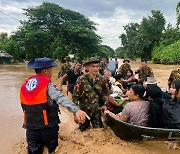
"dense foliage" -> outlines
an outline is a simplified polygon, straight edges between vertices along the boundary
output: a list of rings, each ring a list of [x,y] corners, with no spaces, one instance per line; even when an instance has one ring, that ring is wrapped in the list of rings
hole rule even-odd
[[[180,31],[179,27],[180,23],[180,2],[178,2],[176,7],[177,21],[177,27],[171,27],[173,26],[169,23],[165,29],[165,25],[166,21],[162,13],[158,10],[153,10],[151,11],[152,15],[147,18],[143,17],[142,21],[138,24],[139,23],[130,23],[124,26],[125,33],[121,34],[119,38],[121,39],[122,47],[117,48],[116,51],[116,55],[121,58],[123,57],[134,58],[138,58],[151,60],[151,59],[156,63],[177,64],[180,60],[176,57],[178,53],[178,48],[180,48],[180,44],[179,43],[175,44],[174,43],[180,40]]]
[[[26,11],[25,14],[28,18],[28,21],[24,21],[21,28],[15,34],[16,39],[25,49],[28,59],[37,56],[45,56],[53,58],[60,58],[60,59],[69,53],[76,53],[80,57],[85,57],[89,54],[93,54],[97,52],[100,41],[100,37],[95,33],[96,28],[95,27],[95,23],[91,21],[87,18],[82,15],[81,14],[71,10],[65,9],[56,4],[45,2],[41,5],[34,8],[23,9]]]
[[[122,58],[123,59],[125,57],[130,57],[130,55],[126,55],[130,52],[127,52],[123,47],[119,47],[115,50],[116,54],[116,57]]]
[[[180,2],[177,3],[176,10],[176,15],[177,19],[176,28],[169,24],[165,26],[166,21],[162,13],[158,10],[152,10],[151,15],[147,17],[143,17],[141,23],[129,23],[124,26],[124,33],[119,36],[121,40],[122,47],[118,47],[115,51],[110,47],[106,45],[101,45],[101,38],[96,33],[96,24],[78,12],[63,8],[55,3],[43,2],[42,4],[36,7],[28,8],[24,9],[27,20],[21,21],[21,26],[10,36],[5,33],[0,33],[0,50],[3,50],[9,53],[17,60],[27,59],[26,60],[38,57],[48,57],[61,60],[69,54],[75,54],[76,57],[83,58],[92,56],[109,57],[129,58],[133,59],[138,58],[152,60],[157,63],[179,63],[175,57],[178,44],[173,45],[180,40]],[[170,53],[169,59],[165,58]],[[169,53],[166,52],[168,48]],[[166,55],[162,56],[165,52]]]
[[[165,47],[163,47],[163,45],[159,47],[155,48],[154,52],[153,53],[152,61],[155,63],[171,64],[180,64],[180,41],[176,41],[178,42],[169,45]]]
[[[99,50],[96,55],[100,57],[115,57],[115,51],[110,47],[106,45],[100,45],[99,48]]]
[[[96,55],[100,51],[100,47],[101,39],[96,33],[95,23],[87,18],[83,15],[77,12],[67,9],[65,9],[56,4],[47,2],[43,2],[42,5],[32,8],[24,9],[25,13],[23,13],[27,16],[28,20],[24,21],[21,21],[21,25],[17,31],[9,38],[7,38],[10,44],[12,50],[8,50],[0,44],[0,48],[8,52],[13,55],[15,59],[31,59],[37,57],[49,57],[55,59],[61,59],[70,53],[75,54],[80,58],[90,56]],[[5,44],[5,42],[2,43]]]
[[[151,11],[152,15],[147,18],[143,17],[143,18],[140,24],[136,23],[130,23],[125,26],[124,27],[125,33],[121,34],[119,38],[120,38],[124,49],[127,53],[126,55],[130,58],[135,58],[139,57],[142,58],[151,59],[151,53],[154,45],[159,43],[160,42],[162,37],[162,33],[165,27],[165,19],[163,15],[160,11],[156,10],[153,10]]]

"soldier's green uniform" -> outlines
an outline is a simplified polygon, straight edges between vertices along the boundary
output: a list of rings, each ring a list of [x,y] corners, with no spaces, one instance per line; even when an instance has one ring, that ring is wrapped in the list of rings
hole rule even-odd
[[[99,72],[101,75],[104,75],[104,70],[108,69],[107,68],[107,63],[105,59],[103,58],[102,57],[99,67],[100,67]]]
[[[104,70],[107,69],[107,64],[100,64],[99,74],[100,73],[102,75],[104,75]]]
[[[131,69],[131,68],[130,64],[122,64],[119,69],[118,72],[118,73],[122,75],[123,77],[127,75],[127,71]]]
[[[168,81],[169,89],[171,84],[174,80],[180,80],[180,69],[176,69],[172,71],[168,80]]]
[[[103,124],[101,118],[101,111],[100,107],[98,103],[99,97],[96,93],[92,88],[89,82],[86,78],[85,75],[83,75],[78,78],[76,86],[75,86],[73,94],[72,99],[74,103],[79,105],[79,107],[89,115],[91,119],[86,121],[85,123],[80,125],[80,130],[83,131],[90,127],[90,122],[92,123],[93,128],[99,128],[103,127]],[[89,73],[87,75],[89,78],[93,83],[97,90],[102,94],[105,101],[105,105],[108,103],[109,91],[108,85],[105,80],[105,79],[102,75],[98,74],[97,75],[95,81],[93,81]]]
[[[66,62],[62,64],[58,74],[58,78],[63,76],[71,67],[71,65],[69,61]]]
[[[135,74],[139,74],[140,83],[141,82],[146,81],[147,80],[147,76],[148,77],[154,76],[153,73],[152,69],[149,67],[147,67],[145,68],[142,67],[140,68],[136,71],[135,70]]]

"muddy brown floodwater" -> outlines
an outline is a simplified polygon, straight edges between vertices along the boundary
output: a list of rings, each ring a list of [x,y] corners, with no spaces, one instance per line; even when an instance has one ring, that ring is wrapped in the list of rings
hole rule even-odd
[[[55,153],[68,154],[110,154],[108,153],[117,154],[121,153],[126,154],[147,154],[154,153],[152,154],[161,153],[172,153],[179,154],[180,150],[178,149],[173,150],[167,148],[168,144],[164,141],[151,141],[131,142],[127,142],[120,139],[115,136],[109,127],[106,127],[102,129],[93,129],[82,133],[77,129],[78,125],[73,122],[73,118],[72,114],[63,108],[61,108],[61,113],[60,118],[62,122],[60,125],[59,138],[59,145]],[[15,154],[13,153],[26,154],[27,152],[27,146],[25,140],[25,131],[22,127],[23,115],[19,100],[19,93],[20,87],[24,80],[34,73],[34,71],[26,67],[26,64],[0,65],[0,84],[1,82],[0,91],[0,123],[0,153],[6,154]],[[153,69],[155,76],[159,82],[159,86],[167,88],[167,80],[171,71],[176,68],[180,68],[180,65],[167,65],[155,64],[149,63],[149,66]],[[53,72],[52,83],[58,84],[59,80],[56,80],[56,76],[58,71],[58,67],[53,68]],[[134,71],[140,66],[140,61],[134,61],[130,63]],[[119,64],[122,64],[122,60],[119,60]]]

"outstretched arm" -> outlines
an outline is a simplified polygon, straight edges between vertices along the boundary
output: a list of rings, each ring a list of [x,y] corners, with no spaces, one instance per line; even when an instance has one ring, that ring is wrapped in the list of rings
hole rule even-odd
[[[65,82],[68,76],[66,73],[65,73],[62,78],[62,79],[61,81],[60,79],[59,90],[62,91],[62,86],[64,82],[64,80]]]
[[[115,114],[111,112],[108,110],[107,110],[103,112],[106,114],[109,114],[118,119],[122,121],[127,122],[129,120],[120,114]]]
[[[48,94],[51,99],[56,101],[57,103],[58,104],[64,107],[74,114],[75,116],[75,122],[78,123],[84,123],[86,118],[90,119],[88,115],[83,111],[81,110],[72,102],[53,86],[52,83],[49,83],[48,88]]]

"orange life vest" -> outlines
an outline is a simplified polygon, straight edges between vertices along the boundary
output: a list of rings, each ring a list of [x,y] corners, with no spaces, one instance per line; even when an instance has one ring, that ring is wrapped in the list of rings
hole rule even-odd
[[[53,104],[50,104],[48,101],[48,96],[47,98],[48,92],[47,94],[48,86],[49,82],[50,84],[50,78],[45,76],[37,75],[33,75],[35,76],[32,76],[28,79],[26,81],[22,86],[21,88],[20,95],[21,106],[22,106],[24,114],[24,120],[23,127],[27,128],[28,129],[40,129],[46,126],[49,126],[60,123],[59,122],[58,111],[58,106],[56,102],[53,102]]]

